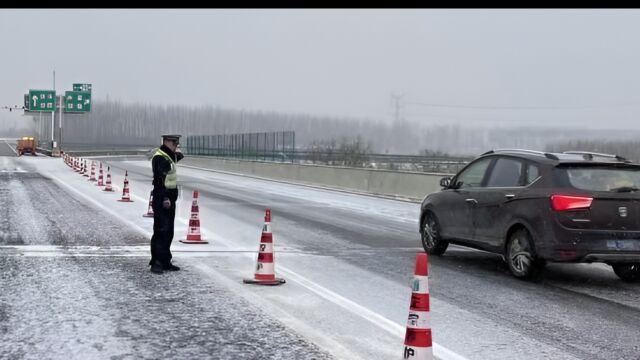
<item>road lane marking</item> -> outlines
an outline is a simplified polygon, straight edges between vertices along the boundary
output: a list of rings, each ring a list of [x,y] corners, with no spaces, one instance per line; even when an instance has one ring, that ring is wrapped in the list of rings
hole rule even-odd
[[[18,155],[18,154],[16,150],[10,145],[8,144],[7,140],[4,140],[5,144],[16,154],[17,157]]]
[[[288,277],[293,279],[302,286],[337,305],[368,321],[395,336],[400,338],[404,338],[405,327],[371,310],[348,299],[322,286],[283,266],[279,265],[278,268],[280,272],[288,274]],[[98,208],[101,209],[135,229],[140,233],[150,238],[153,233],[141,227],[136,223],[125,218],[116,212],[101,204],[79,190],[67,184],[59,178],[51,174],[47,174],[50,178],[59,184],[72,191],[88,201]],[[463,356],[458,354],[434,342],[433,345],[434,356],[441,360],[468,360]],[[227,248],[232,247],[230,242],[216,235],[217,243],[225,243]],[[144,203],[148,201],[135,194],[130,196]],[[254,259],[255,253],[246,253],[242,255]],[[183,224],[188,224],[187,221],[177,217],[175,218]],[[209,235],[214,233],[202,227]]]

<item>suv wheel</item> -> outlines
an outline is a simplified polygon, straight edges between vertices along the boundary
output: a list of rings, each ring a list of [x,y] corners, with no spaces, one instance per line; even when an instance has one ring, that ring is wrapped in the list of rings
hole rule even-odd
[[[520,229],[513,233],[508,240],[505,257],[510,271],[515,277],[523,279],[530,279],[540,271],[544,265],[544,261],[537,259],[533,250],[531,237],[528,231],[524,229]]]
[[[615,273],[618,277],[624,281],[632,282],[640,280],[640,263],[628,263],[626,264],[612,264],[613,269]]]
[[[440,237],[439,227],[437,219],[435,215],[431,212],[427,212],[424,218],[423,223],[421,234],[422,244],[425,250],[428,254],[437,255],[442,255],[446,250],[449,244],[448,241],[444,240]]]

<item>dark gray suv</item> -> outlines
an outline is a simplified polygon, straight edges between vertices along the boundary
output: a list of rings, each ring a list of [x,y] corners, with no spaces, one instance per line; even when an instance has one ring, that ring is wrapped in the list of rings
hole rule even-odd
[[[614,271],[623,281],[640,281],[640,166],[616,155],[582,152],[549,153],[515,149],[491,150],[475,159],[454,176],[441,179],[442,191],[427,195],[421,204],[420,231],[424,248],[429,254],[442,255],[450,243],[471,247],[503,255],[512,274],[519,278],[530,278],[540,270],[547,261],[560,262],[603,262],[611,265]]]

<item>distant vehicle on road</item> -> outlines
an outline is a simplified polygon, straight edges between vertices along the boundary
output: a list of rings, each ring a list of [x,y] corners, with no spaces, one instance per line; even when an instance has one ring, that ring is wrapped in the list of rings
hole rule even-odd
[[[419,224],[423,247],[429,254],[442,255],[450,243],[471,247],[503,255],[511,273],[517,278],[531,278],[541,270],[547,261],[558,262],[603,262],[611,265],[616,275],[626,281],[640,281],[640,166],[616,155],[573,151],[561,153],[554,153],[515,149],[487,151],[466,166],[455,176],[441,178],[440,185],[444,188],[439,192],[427,195],[422,203]]]
[[[37,143],[34,137],[23,137],[19,139],[18,140],[16,148],[16,152],[18,153],[18,156],[24,155],[26,153],[30,153],[34,156],[36,156],[36,151]]]

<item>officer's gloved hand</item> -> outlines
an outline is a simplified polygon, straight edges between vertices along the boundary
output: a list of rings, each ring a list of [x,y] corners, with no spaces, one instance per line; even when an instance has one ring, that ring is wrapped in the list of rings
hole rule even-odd
[[[166,198],[165,198],[163,202],[163,207],[166,209],[170,209],[171,207],[171,203],[170,199]]]

